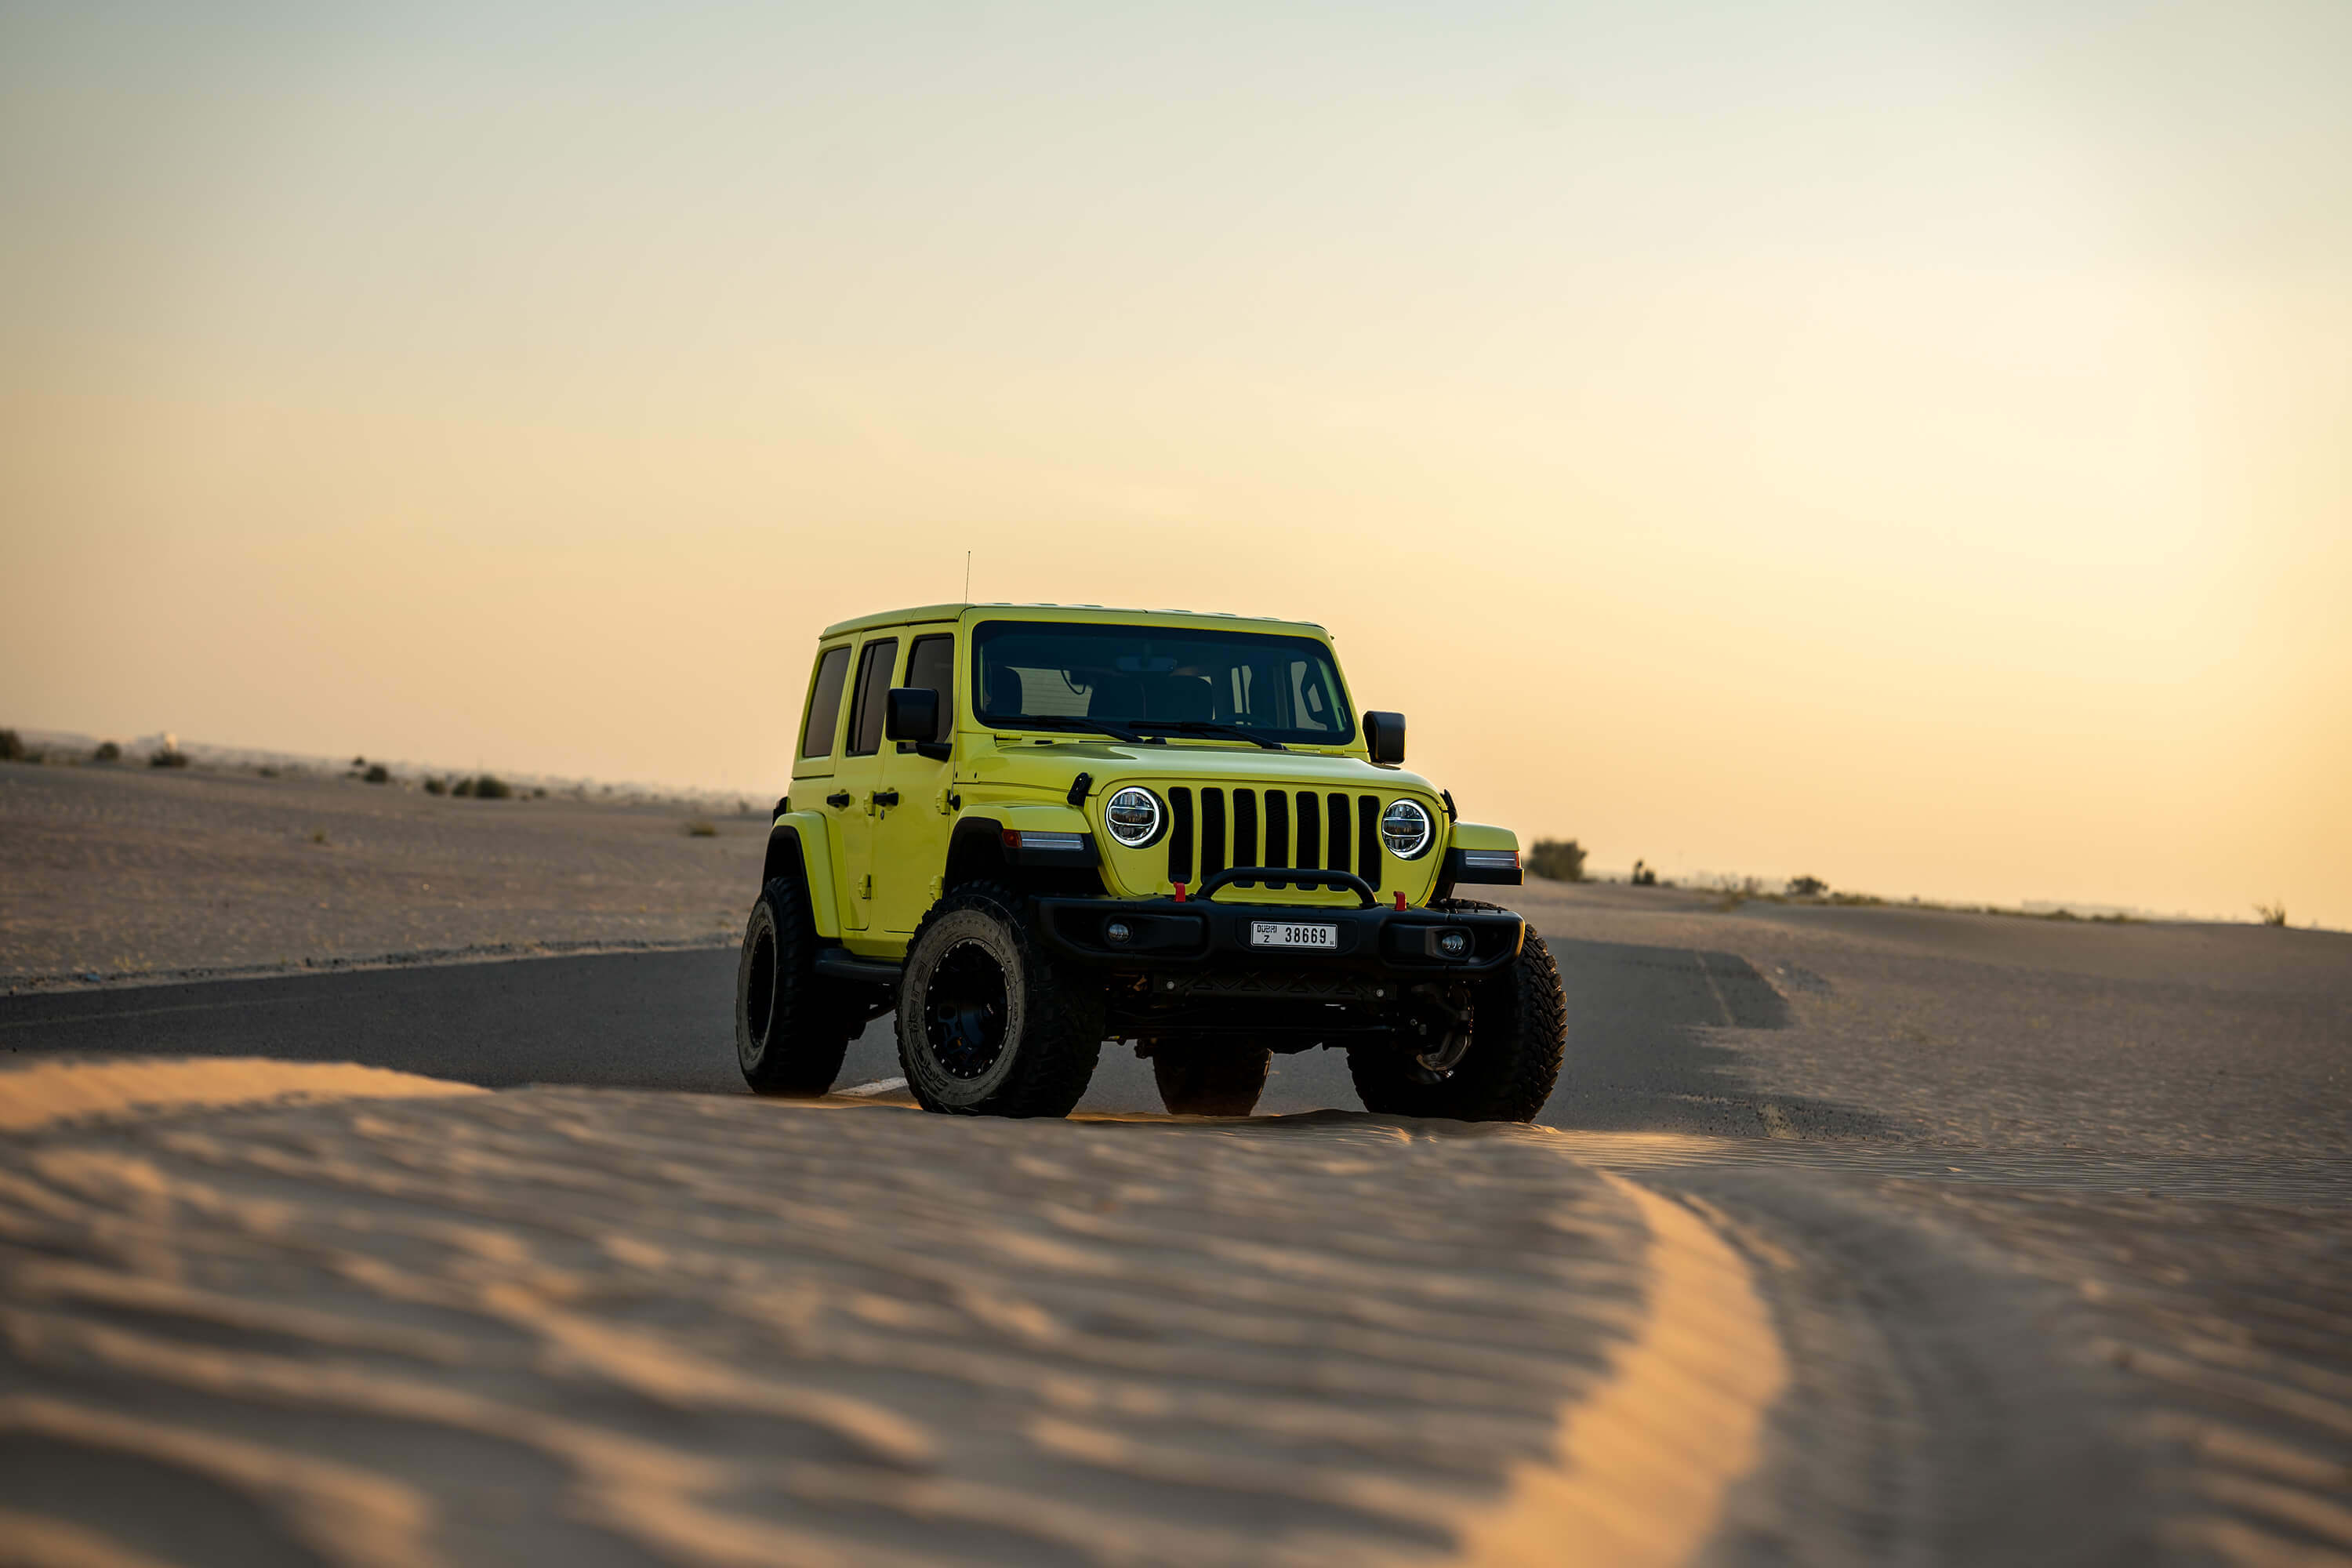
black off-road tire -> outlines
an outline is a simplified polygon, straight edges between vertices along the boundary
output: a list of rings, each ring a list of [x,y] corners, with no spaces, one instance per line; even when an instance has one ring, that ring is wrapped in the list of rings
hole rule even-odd
[[[1462,1060],[1440,1080],[1431,1083],[1407,1049],[1395,1046],[1366,1046],[1349,1050],[1350,1076],[1366,1109],[1378,1114],[1475,1121],[1532,1121],[1549,1097],[1562,1067],[1566,1028],[1565,998],[1556,964],[1539,935],[1529,926],[1517,963],[1476,987],[1471,1042]],[[1440,912],[1492,910],[1499,906],[1461,899],[1432,904]]]
[[[1003,883],[975,882],[960,887],[932,906],[910,942],[901,975],[898,1016],[898,1057],[912,1094],[926,1110],[949,1114],[1034,1117],[1066,1117],[1084,1095],[1098,1060],[1105,1026],[1102,998],[1059,971],[1027,924],[1022,896]]]
[[[825,1094],[838,1076],[849,1041],[861,1030],[864,1015],[846,987],[815,974],[813,963],[819,945],[803,878],[795,871],[772,879],[758,897],[748,920],[739,967],[735,1015],[739,1065],[748,1085],[758,1093],[806,1099]]]
[[[1272,1052],[1265,1047],[1246,1046],[1214,1038],[1180,1039],[1160,1041],[1151,1058],[1153,1072],[1165,1109],[1171,1113],[1244,1118],[1252,1113],[1269,1077]]]

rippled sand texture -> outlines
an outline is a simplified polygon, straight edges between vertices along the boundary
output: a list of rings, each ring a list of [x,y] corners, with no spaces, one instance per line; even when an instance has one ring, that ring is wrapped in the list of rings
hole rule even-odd
[[[227,1110],[20,1133],[0,1141],[0,1529],[27,1563],[1367,1563],[1450,1556],[1467,1546],[1489,1561],[1609,1560],[1537,1520],[1531,1557],[1524,1480],[1579,1442],[1574,1420],[1628,1353],[1673,1384],[1696,1430],[1650,1435],[1627,1409],[1582,1430],[1586,1465],[1631,1447],[1705,1448],[1724,1424],[1708,1405],[1707,1347],[1664,1342],[1644,1315],[1653,1197],[1570,1160],[1539,1131],[1406,1132],[1355,1116],[1228,1124],[998,1122],[660,1094],[538,1089],[494,1095]],[[1683,1310],[1675,1331],[1708,1342],[1761,1320]],[[1684,1499],[1679,1539],[1704,1531],[1708,1498]]]

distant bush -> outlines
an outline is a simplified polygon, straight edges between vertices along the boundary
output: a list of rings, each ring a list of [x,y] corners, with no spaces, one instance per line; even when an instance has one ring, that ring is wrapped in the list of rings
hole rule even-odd
[[[2284,928],[2287,922],[2287,912],[2283,901],[2268,903],[2259,903],[2254,906],[2261,922],[2264,926]]]
[[[531,792],[531,799],[545,799],[548,795],[548,791],[544,786],[534,788]]]
[[[1647,867],[1643,861],[1637,859],[1629,877],[1630,885],[1640,887],[1650,887],[1658,885],[1658,879],[1654,870]]]
[[[1786,887],[1786,896],[1800,898],[1819,898],[1829,892],[1829,885],[1821,879],[1809,875],[1801,875],[1790,879]]]
[[[18,732],[13,729],[0,729],[0,761],[21,761],[26,759],[26,749]]]
[[[94,750],[91,760],[96,763],[111,763],[119,761],[121,756],[121,748],[118,743],[110,741],[100,742]]]
[[[1525,858],[1525,868],[1536,875],[1549,879],[1569,882],[1582,882],[1588,853],[1576,840],[1538,839]]]
[[[1733,909],[1745,901],[1765,896],[1765,886],[1761,879],[1752,875],[1718,874],[1711,879],[1710,886],[1721,898],[1720,909]]]
[[[391,775],[388,768],[384,764],[377,763],[369,766],[363,776],[364,782],[371,784],[384,784],[390,783]]]
[[[485,773],[477,776],[470,781],[472,796],[481,799],[509,799],[513,794],[512,787],[494,775]],[[459,793],[467,793],[462,784]]]
[[[684,830],[687,836],[697,837],[716,837],[718,830],[715,824],[704,819],[698,818],[686,823]]]
[[[439,795],[447,793],[448,785],[444,780],[436,776],[425,778],[423,787],[427,795]]]
[[[176,749],[168,747],[153,752],[149,759],[150,766],[160,768],[185,768],[190,764],[187,754]]]

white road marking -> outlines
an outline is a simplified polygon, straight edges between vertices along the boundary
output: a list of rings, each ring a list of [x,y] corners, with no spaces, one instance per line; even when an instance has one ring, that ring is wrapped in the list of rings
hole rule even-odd
[[[840,1094],[853,1096],[867,1096],[877,1095],[908,1087],[908,1079],[901,1077],[881,1079],[834,1091]]]

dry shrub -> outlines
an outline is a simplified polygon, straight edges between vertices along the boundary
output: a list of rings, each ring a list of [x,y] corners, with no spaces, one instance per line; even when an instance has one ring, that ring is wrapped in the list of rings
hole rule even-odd
[[[2254,906],[2262,925],[2284,928],[2287,922],[2287,912],[2283,901],[2258,903]]]
[[[1525,857],[1525,868],[1536,875],[1549,879],[1570,882],[1582,882],[1588,852],[1574,839],[1564,840],[1538,839]]]
[[[718,831],[716,826],[709,820],[698,818],[686,823],[684,829],[687,836],[696,837],[716,837]]]

